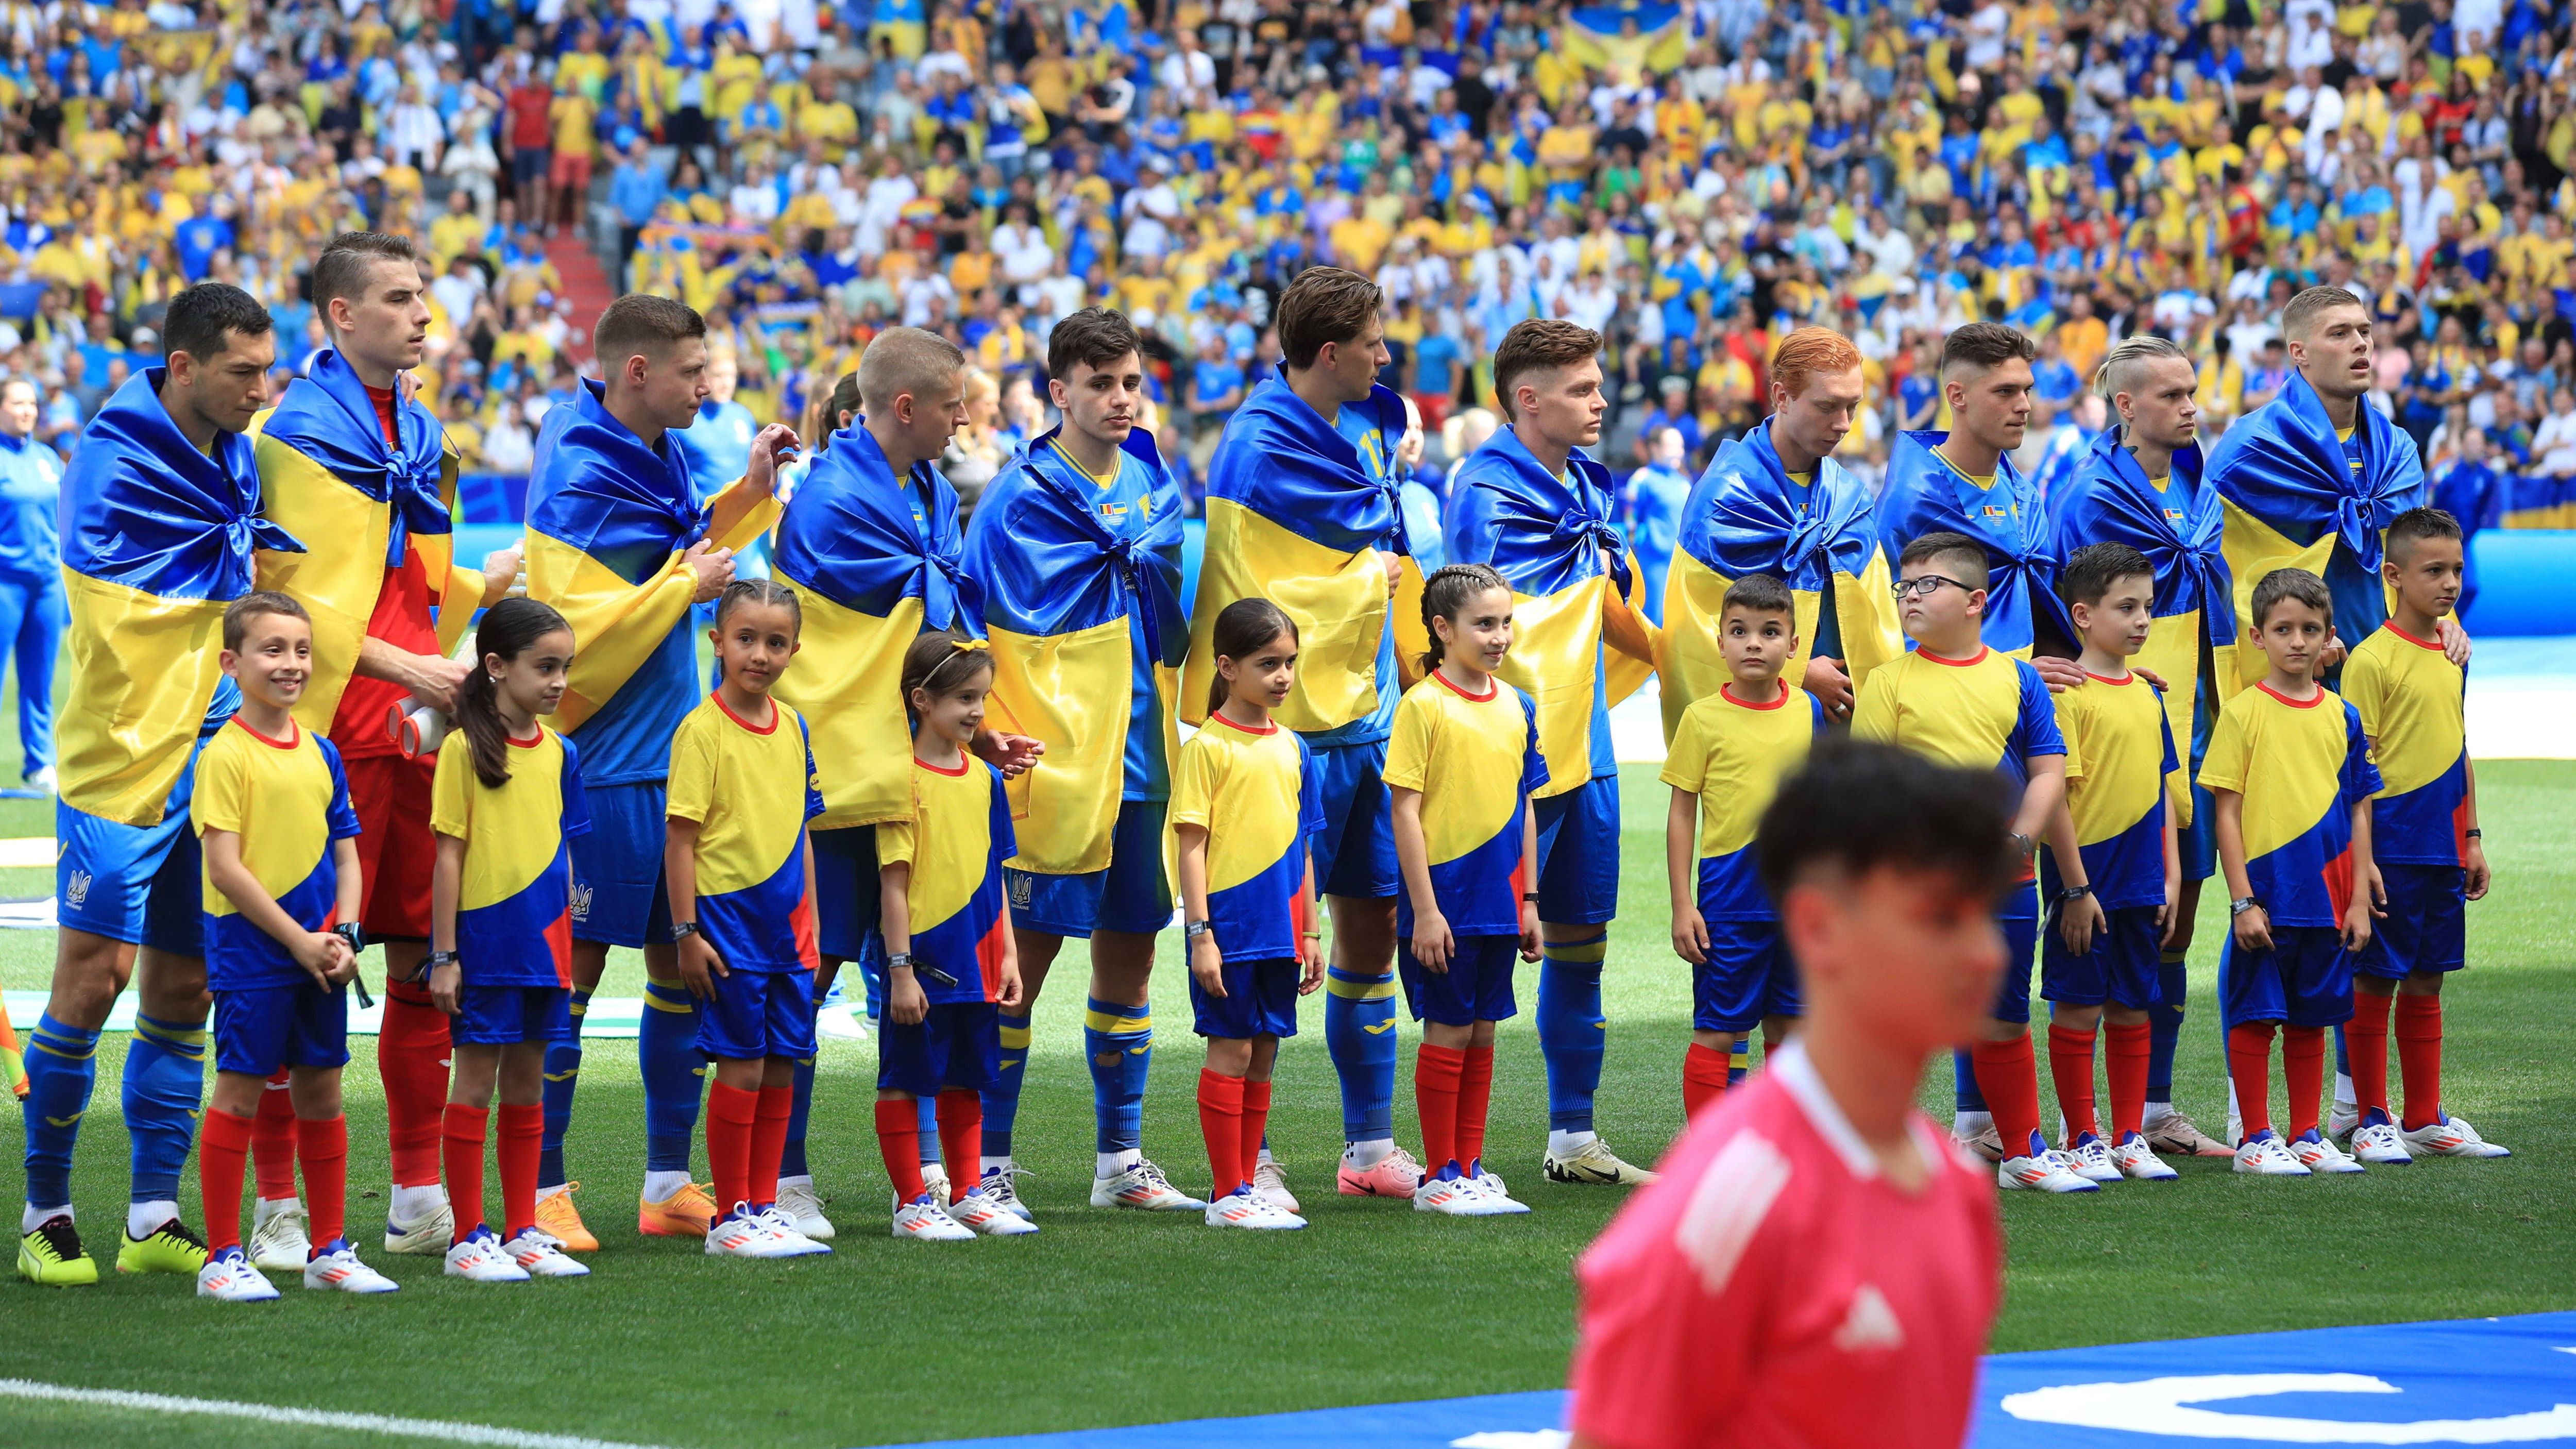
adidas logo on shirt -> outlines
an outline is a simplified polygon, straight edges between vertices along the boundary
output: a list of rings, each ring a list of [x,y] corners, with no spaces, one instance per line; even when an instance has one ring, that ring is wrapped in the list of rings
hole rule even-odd
[[[1874,1284],[1864,1282],[1854,1293],[1844,1321],[1831,1339],[1836,1348],[1851,1353],[1897,1349],[1904,1345],[1904,1332],[1886,1299]]]

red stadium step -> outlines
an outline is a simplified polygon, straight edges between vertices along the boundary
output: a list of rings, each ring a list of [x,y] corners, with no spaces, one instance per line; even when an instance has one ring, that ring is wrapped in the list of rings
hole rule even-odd
[[[577,363],[587,363],[591,357],[590,334],[600,313],[619,292],[601,266],[594,250],[578,234],[560,234],[547,242],[547,254],[562,282],[574,334],[567,349]]]

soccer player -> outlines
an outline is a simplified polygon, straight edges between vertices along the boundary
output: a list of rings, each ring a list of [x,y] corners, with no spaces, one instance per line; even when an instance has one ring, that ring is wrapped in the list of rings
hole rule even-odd
[[[310,677],[314,632],[303,608],[286,595],[257,590],[231,605],[224,615],[221,664],[242,694],[239,710],[202,751],[191,818],[203,851],[208,984],[214,996],[216,1085],[205,1116],[201,1187],[207,1222],[208,1260],[197,1276],[197,1296],[233,1303],[274,1299],[278,1293],[241,1251],[241,1194],[254,1117],[273,1072],[287,1068],[297,1117],[297,1153],[311,1201],[312,1239],[302,1278],[307,1288],[370,1294],[393,1292],[400,1286],[365,1266],[343,1234],[348,1150],[339,1075],[348,1058],[346,984],[356,973],[357,930],[333,923],[357,914],[361,892],[356,835],[360,832],[337,751],[296,721],[292,712]]]
[[[2051,1155],[2041,1137],[2035,1059],[2028,1030],[2031,971],[2040,919],[2030,864],[2037,840],[2062,800],[2067,754],[2041,674],[2028,661],[2009,657],[1982,643],[1979,632],[1987,593],[1987,547],[1962,533],[1935,532],[1909,542],[1900,555],[1899,605],[1905,631],[1919,647],[1866,680],[1852,728],[1860,737],[1899,744],[1947,764],[1996,769],[2017,789],[2010,835],[2022,865],[2015,887],[1995,901],[2010,960],[1983,1027],[1967,1056],[1982,1100],[1990,1105],[2003,1156],[1996,1175],[2002,1187],[2074,1194],[2098,1189]],[[1963,1142],[1978,1130],[1971,1123],[1953,1122]]]
[[[19,377],[0,382],[0,643],[6,643],[17,671],[17,708],[23,779],[31,787],[51,794],[58,782],[54,751],[53,680],[66,619],[56,522],[64,463],[52,447],[33,437],[40,409],[33,379]]]
[[[1333,919],[1334,961],[1327,972],[1324,1033],[1341,1085],[1345,1145],[1336,1179],[1342,1194],[1411,1198],[1424,1168],[1393,1139],[1392,1106],[1397,1056],[1394,966],[1398,877],[1383,768],[1401,679],[1392,596],[1415,581],[1390,464],[1406,426],[1401,397],[1374,380],[1387,361],[1379,287],[1346,269],[1312,266],[1282,292],[1275,315],[1283,362],[1228,420],[1208,472],[1207,545],[1192,615],[1193,634],[1179,702],[1186,722],[1200,723],[1214,662],[1206,632],[1228,604],[1247,596],[1282,601],[1306,642],[1292,693],[1275,715],[1310,744],[1327,823],[1314,845],[1315,872]]]
[[[799,442],[791,428],[771,424],[755,438],[745,475],[702,507],[668,430],[687,426],[707,393],[705,323],[695,310],[664,298],[630,293],[607,306],[593,331],[604,381],[585,381],[574,402],[548,412],[528,489],[528,594],[559,609],[581,642],[559,713],[582,759],[591,830],[572,839],[573,1039],[548,1051],[547,1147],[539,1174],[541,1195],[567,1193],[559,1150],[578,1073],[578,1023],[612,946],[643,948],[648,1002],[639,1037],[648,1143],[637,1230],[648,1235],[704,1237],[716,1207],[688,1175],[705,1061],[696,1048],[697,1007],[679,980],[662,868],[666,784],[673,734],[700,695],[690,623],[694,605],[715,600],[732,578],[732,551],[762,533],[778,515],[771,491],[778,464]]]
[[[85,426],[63,485],[63,574],[72,625],[57,814],[57,952],[50,1001],[27,1039],[26,1196],[17,1271],[51,1286],[95,1283],[98,1268],[79,1243],[70,1204],[70,1166],[78,1127],[89,1106],[98,1033],[130,977],[139,993],[137,1028],[123,1067],[122,1118],[131,1142],[132,1194],[117,1266],[126,1271],[199,1272],[205,1248],[179,1223],[176,1196],[201,1100],[206,1011],[200,850],[188,816],[196,752],[238,706],[239,688],[222,675],[212,643],[224,606],[252,590],[252,546],[290,550],[296,541],[261,516],[252,443],[240,436],[263,406],[276,347],[268,312],[239,287],[204,282],[172,297],[163,326],[165,364],[138,370]]]
[[[1755,853],[1801,981],[1806,1013],[1798,1035],[1751,1086],[1697,1116],[1663,1162],[1662,1182],[1635,1195],[1578,1265],[1582,1302],[1569,1420],[1578,1449],[1648,1449],[1725,1442],[1954,1449],[1968,1433],[1979,1356],[2000,1300],[2001,1243],[1991,1193],[1912,1102],[1927,1059],[1977,1030],[2006,966],[1994,909],[2023,864],[2005,845],[2010,795],[1989,770],[1938,766],[1882,746],[1830,741],[1782,784],[1762,819]]]
[[[2465,748],[2462,671],[2435,644],[2438,622],[2450,616],[2465,585],[2465,541],[2460,523],[2443,510],[2418,508],[2399,515],[2388,527],[2382,573],[2395,601],[2389,623],[2357,645],[2343,667],[2341,694],[2357,711],[2383,784],[2370,809],[2370,857],[2384,887],[2385,911],[2356,962],[2354,1019],[2344,1028],[2357,1102],[2349,1120],[2332,1123],[2349,1131],[2363,1163],[2408,1162],[2413,1152],[2478,1159],[2511,1155],[2441,1108],[2442,986],[2446,974],[2464,966],[2464,904],[2485,897],[2492,881],[2478,821],[2474,770]],[[2391,998],[2406,1103],[2402,1119],[2392,1119],[2387,1096]]]
[[[2245,1130],[2234,1159],[2237,1172],[2282,1176],[2364,1171],[2320,1131],[2325,1029],[2353,1016],[2353,957],[2372,937],[2371,798],[2381,787],[2358,711],[2316,679],[2332,632],[2333,598],[2321,579],[2300,569],[2278,569],[2257,581],[2250,610],[2257,641],[2271,665],[2267,677],[2229,701],[2217,724],[2200,782],[2211,791],[2221,867],[2230,890],[2231,936],[2221,950],[2220,985],[2230,1072]],[[2284,1025],[2282,1053],[2291,1119],[2287,1142],[2268,1122],[2271,1039]]]
[[[1600,981],[1619,880],[1619,779],[1608,708],[1634,690],[1652,668],[1655,629],[1645,619],[1639,566],[1614,522],[1615,484],[1607,468],[1581,449],[1599,441],[1605,409],[1598,333],[1560,319],[1529,319],[1512,326],[1495,354],[1495,387],[1511,425],[1468,458],[1453,482],[1442,542],[1448,562],[1491,565],[1524,600],[1504,677],[1539,701],[1539,730],[1550,778],[1534,804],[1538,847],[1533,888],[1544,951],[1535,1018],[1549,1081],[1549,1131],[1542,1169],[1551,1180],[1572,1183],[1642,1183],[1653,1175],[1620,1159],[1595,1131],[1593,1107],[1607,1045]]]
[[[2065,1125],[2063,1153],[2078,1174],[2096,1182],[2173,1179],[2178,1174],[2155,1157],[2142,1131],[2151,1037],[2148,1014],[2159,998],[2158,950],[2176,908],[2181,872],[2167,789],[2180,768],[2159,690],[2129,666],[2152,632],[2153,567],[2145,555],[2122,543],[2088,545],[2066,561],[2057,584],[2083,649],[2077,660],[2089,683],[2051,696],[2067,752],[2065,804],[2051,819],[2040,881],[2050,920],[2042,941],[2042,997],[2050,1002],[2049,1063]],[[2095,1116],[2094,1063],[2097,1026],[2106,1041],[2111,1124],[2106,1138]]]
[[[402,375],[422,364],[430,312],[409,237],[358,231],[334,237],[315,262],[310,283],[330,341],[259,425],[256,449],[265,514],[296,537],[335,543],[313,552],[259,552],[258,584],[294,597],[314,618],[314,674],[295,711],[301,725],[329,739],[340,754],[361,828],[357,848],[365,889],[354,923],[385,949],[386,995],[376,1053],[386,1101],[392,1184],[384,1238],[387,1252],[441,1254],[453,1235],[453,1221],[439,1182],[440,1128],[451,1052],[446,1018],[429,1003],[424,972],[434,840],[428,824],[435,759],[406,759],[388,728],[388,716],[425,704],[447,711],[470,665],[447,657],[475,612],[503,598],[519,573],[519,548],[494,553],[479,571],[454,565],[451,546],[455,459],[433,410],[408,395]],[[596,1248],[574,1216],[566,1237],[585,1250]]]
[[[1665,830],[1674,949],[1693,969],[1694,1033],[1683,1065],[1683,1098],[1687,1117],[1728,1090],[1735,1054],[1758,1024],[1767,1056],[1777,1051],[1801,1012],[1796,970],[1781,940],[1777,910],[1761,889],[1753,848],[1755,828],[1780,780],[1803,764],[1813,739],[1826,729],[1823,700],[1786,686],[1781,671],[1798,647],[1793,596],[1768,574],[1749,574],[1729,586],[1720,613],[1720,642],[1735,678],[1690,706],[1675,733],[1660,778],[1672,791]]]
[[[1122,313],[1087,307],[1058,321],[1048,336],[1049,396],[1064,422],[1023,449],[983,492],[964,540],[964,568],[978,588],[996,670],[989,708],[998,729],[1044,742],[1047,762],[1010,783],[1017,852],[1007,870],[1023,996],[1000,1022],[1005,1060],[985,1105],[984,1162],[957,1165],[983,1179],[987,1195],[1020,1211],[1011,1139],[1029,1052],[1030,1016],[1066,938],[1088,938],[1090,966],[1083,1044],[1093,1083],[1096,1135],[1092,1204],[1155,1211],[1204,1211],[1141,1153],[1142,1114],[1153,1044],[1149,986],[1157,933],[1171,920],[1173,900],[1162,849],[1176,740],[1173,696],[1190,626],[1180,601],[1182,499],[1151,433],[1138,425],[1146,374],[1141,338]]]

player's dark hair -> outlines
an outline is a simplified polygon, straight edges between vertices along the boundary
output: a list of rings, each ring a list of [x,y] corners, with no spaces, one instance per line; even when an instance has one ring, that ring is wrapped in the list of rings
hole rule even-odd
[[[329,302],[338,299],[361,300],[370,273],[377,263],[390,260],[405,263],[407,274],[416,282],[416,273],[411,271],[418,258],[413,242],[407,235],[377,232],[344,232],[332,238],[316,260],[310,276],[311,301],[327,315]]]
[[[2146,555],[2130,545],[2108,542],[2086,546],[2069,557],[2059,575],[2058,592],[2067,604],[2098,605],[2118,580],[2138,576],[2153,577],[2153,565]]]
[[[1752,573],[1739,578],[1730,584],[1722,598],[1720,620],[1729,612],[1740,609],[1748,612],[1786,615],[1794,619],[1795,607],[1793,594],[1780,580],[1768,574]]]
[[[1954,368],[1967,368],[1982,372],[2016,359],[2027,361],[2037,357],[2037,343],[2024,331],[2000,322],[1980,321],[1965,324],[1951,331],[1944,340],[1939,372],[1946,379]]]
[[[498,710],[496,683],[489,664],[494,657],[510,663],[550,633],[571,633],[569,624],[553,606],[525,596],[506,598],[485,612],[475,631],[476,663],[457,688],[453,720],[466,739],[475,774],[487,787],[498,788],[510,779],[507,727]]]
[[[2399,514],[2388,526],[2385,536],[2385,547],[2389,555],[2402,563],[2410,559],[2416,545],[2425,539],[2442,538],[2465,542],[2465,532],[2459,521],[2447,511],[2433,507],[2418,507]]]
[[[310,614],[297,600],[281,592],[263,590],[252,592],[231,603],[224,612],[222,623],[223,649],[237,651],[245,641],[252,620],[263,616],[280,615],[310,621]]]
[[[1213,657],[1243,661],[1284,634],[1294,643],[1299,639],[1298,627],[1285,610],[1265,598],[1241,598],[1226,606],[1217,617],[1210,636]],[[1212,672],[1208,710],[1213,715],[1226,701],[1229,689],[1222,674]]]
[[[1442,664],[1446,650],[1434,621],[1445,619],[1454,622],[1470,603],[1491,589],[1510,591],[1508,583],[1498,571],[1485,564],[1451,564],[1438,569],[1425,582],[1421,600],[1421,615],[1430,646],[1421,657],[1421,672],[1427,676]]]
[[[1069,314],[1055,324],[1048,334],[1047,366],[1050,377],[1067,379],[1076,365],[1098,369],[1133,354],[1142,357],[1143,345],[1136,328],[1124,314],[1105,307],[1087,307]]]
[[[2327,311],[2347,306],[2369,311],[2356,294],[2345,288],[2329,285],[2317,285],[2301,290],[2282,309],[2281,332],[2284,337],[2304,341],[2311,335],[2318,318]]]
[[[665,357],[673,346],[689,339],[707,336],[705,320],[697,311],[673,299],[632,292],[615,299],[603,310],[593,330],[594,351],[605,372],[612,375],[622,370],[627,359],[640,354],[657,361]]]
[[[1803,768],[1782,781],[1760,820],[1754,849],[1762,883],[1776,905],[1809,873],[1828,869],[1852,880],[1879,869],[1950,875],[1964,894],[1999,897],[2019,873],[2017,856],[2008,843],[2010,791],[1997,771],[1948,766],[1892,745],[1836,735],[1817,740]]]
[[[917,691],[934,697],[941,691],[965,685],[979,674],[989,675],[995,666],[990,651],[961,631],[939,630],[921,633],[906,650],[899,682],[907,714],[916,730],[919,722],[913,711],[912,698]]]
[[[772,578],[737,578],[728,585],[717,601],[714,617],[715,626],[720,630],[729,614],[736,608],[746,604],[779,607],[787,611],[800,631],[802,621],[801,604],[794,592],[781,583]]]
[[[1939,561],[1953,566],[1958,581],[1976,589],[1984,589],[1990,585],[1991,571],[1984,546],[1966,535],[1951,531],[1937,531],[1919,536],[1904,547],[1898,561],[1898,568],[1921,562]]]
[[[202,282],[182,290],[169,300],[161,329],[164,356],[183,352],[200,361],[208,361],[225,351],[231,333],[253,338],[271,332],[274,324],[267,310],[244,289],[221,282]]]
[[[2297,568],[2280,568],[2272,571],[2259,580],[2252,594],[2250,612],[2257,632],[2263,629],[2273,608],[2286,601],[2302,603],[2330,622],[2333,616],[2333,602],[2331,593],[2324,581],[2313,573]]]
[[[1518,379],[1528,372],[1560,370],[1598,356],[1604,343],[1601,334],[1571,321],[1551,318],[1529,318],[1512,325],[1494,354],[1493,387],[1506,417],[1514,414],[1513,399]]]
[[[1300,369],[1312,367],[1326,343],[1347,343],[1357,338],[1382,307],[1383,293],[1375,283],[1356,273],[1338,267],[1314,266],[1300,273],[1281,296],[1274,320],[1285,364]]]

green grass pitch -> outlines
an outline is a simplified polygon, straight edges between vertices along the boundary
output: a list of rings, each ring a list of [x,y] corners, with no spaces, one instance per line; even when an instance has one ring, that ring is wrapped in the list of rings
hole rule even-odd
[[[847,1446],[1532,1389],[1560,1384],[1572,1335],[1571,1261],[1619,1205],[1617,1190],[1550,1186],[1539,1177],[1544,1075],[1526,1014],[1504,1031],[1494,1106],[1495,1162],[1537,1209],[1527,1218],[1455,1222],[1330,1192],[1339,1111],[1315,998],[1281,1061],[1273,1141],[1314,1222],[1297,1235],[1216,1234],[1187,1217],[1156,1219],[1089,1209],[1090,1101],[1079,1047],[1080,971],[1061,968],[1041,1008],[1018,1139],[1043,1234],[945,1247],[891,1243],[869,1112],[873,1044],[827,1044],[810,1153],[842,1233],[838,1257],[771,1267],[705,1259],[694,1243],[638,1238],[628,1208],[640,1178],[641,1096],[630,1044],[592,1047],[569,1153],[587,1217],[605,1244],[589,1280],[489,1289],[446,1282],[433,1259],[369,1256],[407,1286],[383,1302],[303,1294],[247,1311],[198,1304],[184,1280],[161,1277],[64,1292],[0,1286],[0,1377],[458,1421],[665,1444]],[[2450,1104],[2520,1155],[2503,1163],[2436,1162],[2334,1182],[2238,1180],[2223,1162],[2187,1162],[2177,1185],[2124,1185],[2086,1200],[2006,1200],[2011,1275],[1996,1350],[2564,1308],[2576,1295],[2576,1092],[2563,1056],[2576,971],[2576,764],[2501,763],[2480,770],[2497,894],[2471,909],[2472,968],[2448,991]],[[1679,1127],[1678,1070],[1688,1031],[1687,975],[1666,946],[1660,834],[1664,798],[1649,766],[1628,767],[1625,903],[1606,974],[1612,1035],[1599,1123],[1624,1152],[1651,1158]],[[239,1422],[0,1402],[0,1442],[315,1445],[348,1437]],[[1198,1062],[1174,946],[1167,944],[1146,1148],[1186,1185],[1205,1178],[1192,1097]],[[109,1038],[75,1180],[90,1242],[113,1248],[125,1172],[116,1105],[122,1038]],[[2210,987],[2223,911],[2204,910],[2178,1084],[2184,1107],[2215,1131],[2225,1115],[2221,1051]],[[364,1230],[382,1213],[385,1160],[370,1038],[350,1065],[352,1223]],[[51,966],[50,936],[0,934],[0,985],[40,990]],[[48,807],[0,805],[0,836],[48,832]],[[45,872],[0,872],[0,895],[49,891]],[[603,990],[633,995],[641,980],[627,955]],[[1397,1121],[1410,1139],[1409,1025]],[[1939,1111],[1950,1071],[1937,1063],[1923,1095]],[[0,1143],[13,1165],[22,1143],[13,1111]]]

